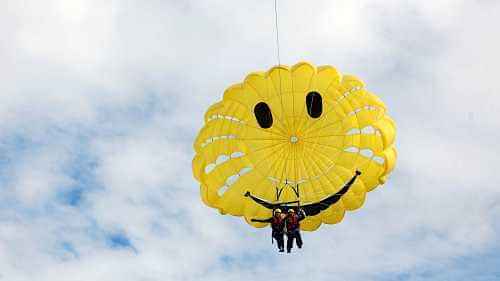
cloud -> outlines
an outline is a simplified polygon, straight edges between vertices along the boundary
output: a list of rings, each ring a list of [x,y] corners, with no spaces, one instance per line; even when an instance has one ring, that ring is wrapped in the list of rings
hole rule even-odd
[[[351,1],[279,2],[281,61],[287,65],[303,59],[318,64],[334,64],[342,72],[357,74],[386,102],[399,128],[397,142],[399,157],[397,168],[386,185],[368,194],[364,208],[347,214],[341,225],[325,226],[313,233],[304,233],[305,248],[289,256],[276,255],[267,230],[249,228],[241,219],[222,215],[200,203],[198,185],[191,175],[192,142],[208,106],[220,99],[225,87],[242,80],[250,70],[264,70],[276,63],[273,2],[269,1],[200,1],[131,3],[108,1],[52,1],[40,2],[3,1],[0,10],[0,32],[10,40],[0,42],[0,260],[0,280],[254,280],[256,275],[271,278],[334,280],[456,278],[475,275],[487,280],[497,275],[500,194],[497,187],[496,160],[499,119],[495,106],[499,89],[494,82],[498,42],[495,35],[499,5],[493,2],[440,1],[435,3],[378,1],[355,3]]]

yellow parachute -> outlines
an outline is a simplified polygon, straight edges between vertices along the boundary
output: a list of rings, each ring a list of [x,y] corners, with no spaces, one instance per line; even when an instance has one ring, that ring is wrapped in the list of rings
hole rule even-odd
[[[221,213],[244,217],[248,223],[256,227],[262,227],[267,224],[251,221],[252,218],[268,218],[272,211],[248,197],[249,193],[262,201],[278,203],[291,202],[305,206],[320,202],[339,192],[358,170],[363,172],[342,197],[306,218],[301,224],[302,230],[316,230],[322,223],[331,224],[340,222],[346,210],[354,210],[362,206],[366,193],[384,182],[394,167],[397,155],[393,145],[396,130],[394,121],[386,115],[386,106],[378,97],[365,89],[364,83],[354,76],[343,75],[331,66],[316,66],[302,62],[290,67],[277,65],[266,72],[255,72],[248,75],[242,83],[231,86],[225,91],[222,101],[212,105],[205,114],[205,123],[194,143],[196,154],[192,163],[194,177],[200,182],[201,198],[206,205],[218,209]]]

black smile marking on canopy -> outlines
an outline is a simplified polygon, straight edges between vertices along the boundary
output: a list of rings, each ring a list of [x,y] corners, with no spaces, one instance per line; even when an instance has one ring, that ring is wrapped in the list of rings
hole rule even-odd
[[[316,203],[312,203],[300,206],[304,211],[307,216],[313,216],[318,214],[337,202],[341,199],[343,195],[347,193],[352,185],[355,181],[357,177],[362,173],[356,170],[356,174],[345,184],[341,190],[336,193],[325,198]],[[298,203],[298,201],[285,202],[279,203],[272,203],[263,199],[253,196],[248,190],[245,194],[246,197],[250,197],[252,200],[266,208],[273,210],[278,208],[285,212],[286,212],[290,209],[297,209],[297,207],[289,205],[291,204]]]

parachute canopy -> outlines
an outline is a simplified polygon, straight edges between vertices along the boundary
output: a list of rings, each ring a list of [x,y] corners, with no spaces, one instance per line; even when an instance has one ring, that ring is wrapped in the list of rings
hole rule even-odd
[[[266,224],[249,221],[253,218],[267,218],[273,213],[244,195],[249,193],[258,198],[271,202],[296,202],[301,205],[313,204],[338,193],[353,176],[356,169],[362,172],[345,194],[334,204],[315,215],[307,217],[301,224],[303,230],[315,230],[323,223],[332,224],[340,222],[346,210],[354,210],[362,206],[367,192],[384,183],[388,175],[394,167],[396,159],[396,151],[393,145],[396,131],[394,121],[386,115],[386,106],[377,96],[366,90],[363,82],[354,76],[343,75],[331,66],[316,66],[303,62],[290,67],[279,65],[267,71],[250,73],[243,82],[229,87],[225,92],[221,101],[212,105],[205,114],[205,125],[200,131],[194,143],[195,155],[192,165],[194,177],[200,182],[201,198],[206,205],[218,209],[221,213],[244,217],[248,223],[259,228]],[[299,187],[295,189],[286,186]]]

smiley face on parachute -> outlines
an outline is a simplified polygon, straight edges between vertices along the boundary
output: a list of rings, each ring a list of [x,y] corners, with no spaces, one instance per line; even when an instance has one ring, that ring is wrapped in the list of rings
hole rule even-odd
[[[251,218],[269,216],[270,211],[244,196],[247,191],[259,198],[272,202],[300,200],[301,206],[317,202],[339,191],[358,169],[362,174],[339,201],[317,214],[306,218],[301,224],[303,230],[314,230],[324,223],[331,224],[341,222],[346,210],[353,210],[362,206],[367,192],[384,183],[396,162],[396,151],[393,145],[395,136],[395,124],[386,114],[386,107],[378,97],[366,90],[363,82],[353,76],[343,75],[331,66],[316,67],[308,63],[299,63],[291,67],[282,66],[274,67],[266,72],[255,72],[248,75],[242,83],[231,86],[225,91],[222,101],[212,105],[205,114],[205,123],[194,143],[196,154],[193,160],[193,174],[200,183],[200,191],[203,202],[225,214],[244,217],[249,224],[262,228],[265,224],[250,222]],[[291,189],[283,189],[278,201],[276,197],[277,188],[286,184],[300,185],[299,196]]]

